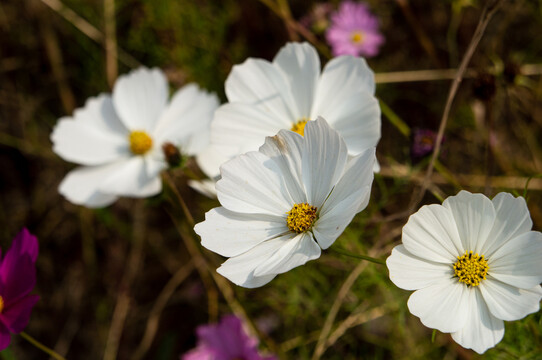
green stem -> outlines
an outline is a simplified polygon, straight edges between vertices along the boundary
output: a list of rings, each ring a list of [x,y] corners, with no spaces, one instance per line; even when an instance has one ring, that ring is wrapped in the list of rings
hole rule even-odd
[[[23,338],[29,342],[37,348],[48,354],[51,357],[58,360],[66,360],[66,359],[56,352],[38,341],[29,335],[25,332],[21,332],[20,334]]]
[[[364,255],[354,254],[352,254],[342,249],[333,248],[329,249],[339,254],[351,257],[368,261],[378,264],[384,265],[386,264],[385,260],[383,260]]]

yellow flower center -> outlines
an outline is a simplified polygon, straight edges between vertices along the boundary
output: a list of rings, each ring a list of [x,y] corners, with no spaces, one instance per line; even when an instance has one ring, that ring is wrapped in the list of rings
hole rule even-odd
[[[298,233],[302,233],[306,231],[310,230],[317,217],[317,207],[312,206],[306,203],[302,203],[300,204],[295,204],[292,209],[288,212],[287,223],[288,228],[292,231]]]
[[[355,44],[359,44],[363,42],[364,38],[364,36],[362,32],[360,31],[356,31],[351,34],[351,41]]]
[[[153,142],[151,137],[147,133],[143,131],[132,131],[129,137],[130,145],[130,149],[134,155],[142,155],[149,151],[152,147]]]
[[[455,277],[457,277],[459,282],[463,282],[468,286],[479,286],[481,279],[485,280],[489,267],[487,262],[488,261],[484,259],[484,255],[475,254],[471,251],[466,251],[464,255],[458,258],[458,260],[453,266],[455,274]]]
[[[3,297],[1,295],[0,297],[0,313],[2,313],[4,309],[5,304],[4,301]]]
[[[305,117],[303,117],[294,124],[290,130],[295,132],[301,135],[302,136],[304,136],[304,130],[305,126],[309,119]]]

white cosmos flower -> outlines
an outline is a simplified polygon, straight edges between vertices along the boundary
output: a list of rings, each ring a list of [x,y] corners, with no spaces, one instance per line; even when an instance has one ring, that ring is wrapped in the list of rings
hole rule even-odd
[[[531,230],[532,223],[524,198],[515,198],[507,193],[500,193],[491,200],[483,195],[461,191],[458,195],[450,197],[441,205],[424,206],[416,213],[412,215],[403,229],[402,245],[395,247],[387,261],[391,281],[404,290],[416,290],[408,299],[408,307],[411,313],[419,318],[424,325],[451,334],[453,339],[462,346],[482,353],[494,346],[502,339],[504,332],[503,320],[510,321],[520,319],[539,310],[539,304],[542,294],[540,284],[542,280],[542,233]]]
[[[202,170],[212,179],[219,175],[219,166],[226,160],[243,153],[257,150],[267,136],[272,136],[282,129],[294,130],[303,135],[303,128],[307,120],[314,120],[321,115],[343,138],[347,146],[349,155],[353,156],[377,145],[381,134],[380,106],[374,95],[375,91],[374,74],[362,58],[350,56],[337,57],[328,62],[322,72],[319,57],[313,46],[307,43],[289,43],[280,50],[272,62],[261,59],[249,58],[244,63],[234,66],[225,83],[225,91],[229,102],[221,106],[216,112],[211,125],[211,147],[197,156],[197,160]]]
[[[219,201],[223,205],[206,213],[205,221],[195,225],[195,232],[201,236],[203,246],[223,256],[230,257],[217,271],[237,285],[252,288],[261,286],[272,280],[275,276],[319,257],[322,249],[327,249],[343,231],[355,215],[366,207],[369,200],[375,157],[375,149],[371,148],[348,160],[346,144],[337,132],[330,128],[323,118],[306,123],[304,137],[294,132],[282,130],[275,136],[267,138],[259,150],[236,157],[221,166],[221,177],[216,186]]]
[[[97,97],[88,99],[84,107],[76,110],[72,117],[61,118],[55,127],[51,136],[54,152],[66,160],[82,165],[68,173],[59,186],[59,192],[73,203],[93,207],[102,207],[113,203],[119,196],[146,197],[160,193],[162,185],[159,173],[168,166],[162,149],[164,145],[179,147],[183,155],[194,155],[206,148],[209,142],[209,126],[214,110],[218,107],[219,101],[216,95],[207,93],[194,84],[187,85],[176,92],[168,104],[169,93],[167,80],[161,70],[140,68],[124,76],[120,76],[115,84],[112,96],[108,94],[101,94]]]

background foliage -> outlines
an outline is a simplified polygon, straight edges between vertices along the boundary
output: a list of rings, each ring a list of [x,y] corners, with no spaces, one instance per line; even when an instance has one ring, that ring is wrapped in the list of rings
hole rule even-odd
[[[401,228],[406,223],[412,193],[418,190],[430,160],[410,157],[413,128],[438,129],[451,81],[446,69],[457,68],[475,30],[485,1],[468,0],[424,1],[420,0],[370,1],[372,10],[379,16],[386,42],[378,56],[367,61],[378,75],[377,96],[385,103],[381,139],[377,152],[383,170],[375,178],[371,202],[323,257],[280,276],[262,289],[246,290],[229,283],[213,271],[224,259],[200,247],[176,200],[175,192],[168,186],[161,195],[145,200],[122,199],[107,209],[90,210],[70,204],[57,193],[57,185],[72,166],[52,153],[49,135],[58,118],[69,115],[89,97],[109,90],[116,76],[140,65],[165,69],[173,90],[188,82],[197,82],[225,99],[223,85],[231,67],[250,56],[271,59],[288,40],[303,40],[294,24],[317,3],[312,1],[230,0],[3,0],[0,4],[0,243],[3,250],[24,225],[40,238],[37,290],[42,298],[34,310],[27,332],[70,359],[128,358],[174,359],[195,345],[194,328],[228,313],[246,314],[262,339],[262,347],[287,359],[310,359],[319,346],[325,359],[472,359],[540,359],[542,344],[540,312],[515,323],[507,323],[504,341],[481,356],[457,346],[447,334],[438,334],[431,344],[431,332],[409,313],[405,303],[409,294],[390,283],[386,267],[340,255],[334,248],[385,259],[400,240]],[[477,49],[453,104],[440,157],[422,204],[434,203],[463,189],[492,196],[503,190],[522,195],[530,177],[527,195],[535,230],[542,230],[541,190],[542,156],[542,64],[542,44],[539,40],[542,23],[542,1],[507,1],[494,17]],[[217,203],[188,189],[182,170],[168,173],[197,222]],[[11,347],[0,354],[5,359],[32,359],[44,356],[20,337],[14,335]],[[395,73],[391,83],[384,73],[430,69],[439,80],[424,81],[419,73]],[[316,34],[325,64],[328,51],[321,34]]]

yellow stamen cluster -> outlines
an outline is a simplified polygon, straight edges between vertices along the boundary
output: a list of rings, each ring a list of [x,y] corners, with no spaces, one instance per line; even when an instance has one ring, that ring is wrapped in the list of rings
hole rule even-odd
[[[1,295],[0,297],[0,313],[2,313],[4,309],[5,304],[4,301],[3,297]]]
[[[294,124],[290,130],[295,132],[301,135],[302,136],[304,136],[304,129],[306,124],[309,119],[305,117],[302,118]]]
[[[455,277],[457,277],[459,282],[463,282],[468,286],[478,286],[481,280],[485,280],[489,267],[487,262],[488,261],[484,259],[484,255],[479,256],[479,253],[473,254],[473,251],[466,251],[464,255],[458,258],[458,260],[453,266],[455,274]]]
[[[352,43],[357,44],[363,43],[364,37],[363,33],[359,31],[356,31],[351,34],[351,39]]]
[[[288,212],[287,223],[288,229],[296,233],[302,233],[306,231],[310,230],[317,217],[317,207],[312,206],[306,203],[299,204],[295,204],[292,209]]]
[[[151,137],[147,133],[143,131],[134,131],[130,133],[129,139],[130,145],[130,149],[134,155],[142,155],[149,151],[152,147],[153,142]]]

